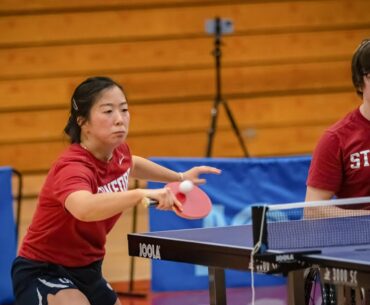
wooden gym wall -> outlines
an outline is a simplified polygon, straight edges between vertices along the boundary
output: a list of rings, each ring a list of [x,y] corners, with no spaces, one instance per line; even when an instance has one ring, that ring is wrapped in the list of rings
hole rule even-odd
[[[352,88],[350,70],[350,61],[353,51],[362,39],[370,36],[370,1],[348,0],[291,1],[265,0],[244,1],[224,0],[72,0],[57,1],[36,0],[0,0],[0,165],[10,165],[23,173],[25,178],[25,209],[32,211],[39,188],[51,163],[68,143],[62,132],[68,114],[69,100],[75,86],[87,77],[93,75],[108,75],[122,83],[128,96],[132,119],[129,140],[133,153],[144,156],[172,156],[201,157],[205,155],[210,117],[215,91],[215,77],[214,58],[211,53],[214,47],[213,36],[206,34],[204,28],[205,21],[214,17],[229,18],[234,22],[234,33],[222,36],[222,92],[231,109],[251,156],[272,156],[310,153],[324,129],[360,103]],[[213,157],[243,157],[242,152],[221,105],[219,112]],[[32,217],[27,212],[22,221],[22,233]],[[113,274],[117,268],[111,268],[109,273],[113,279],[121,277]],[[121,247],[117,252],[117,259],[123,259]]]

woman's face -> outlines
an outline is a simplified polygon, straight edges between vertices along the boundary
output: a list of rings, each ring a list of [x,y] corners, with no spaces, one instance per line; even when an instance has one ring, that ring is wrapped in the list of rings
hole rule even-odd
[[[118,146],[123,142],[124,142],[128,134],[130,118],[127,101],[122,91],[119,87],[115,86],[104,90],[103,90],[95,103],[90,110],[90,118],[81,126],[82,140],[86,139],[87,141],[95,146],[103,146],[107,149],[112,149]]]

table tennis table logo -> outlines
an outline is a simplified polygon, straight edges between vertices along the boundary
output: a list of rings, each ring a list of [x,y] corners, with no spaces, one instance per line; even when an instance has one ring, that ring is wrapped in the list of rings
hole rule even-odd
[[[353,287],[357,287],[358,285],[358,272],[357,270],[353,270],[340,268],[325,268],[324,272],[323,273],[323,277],[324,281],[330,283],[343,285]]]
[[[139,256],[144,258],[155,259],[161,260],[160,248],[160,245],[151,244],[139,243]]]
[[[287,262],[291,262],[295,260],[295,258],[294,254],[279,254],[281,255],[276,255],[275,258],[276,262],[281,263]]]

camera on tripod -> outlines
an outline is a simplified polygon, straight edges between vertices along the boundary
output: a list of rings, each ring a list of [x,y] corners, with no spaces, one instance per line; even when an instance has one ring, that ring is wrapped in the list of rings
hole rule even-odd
[[[218,17],[214,19],[206,20],[205,25],[205,29],[206,33],[211,34],[229,34],[234,32],[233,20],[229,19],[222,19]]]

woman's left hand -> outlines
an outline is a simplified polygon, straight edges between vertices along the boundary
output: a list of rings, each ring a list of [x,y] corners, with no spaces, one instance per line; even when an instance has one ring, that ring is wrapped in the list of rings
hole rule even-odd
[[[217,168],[208,166],[196,166],[184,172],[183,173],[183,179],[192,181],[193,183],[197,185],[206,183],[206,179],[202,178],[199,178],[199,175],[204,174],[220,174],[221,170]]]

